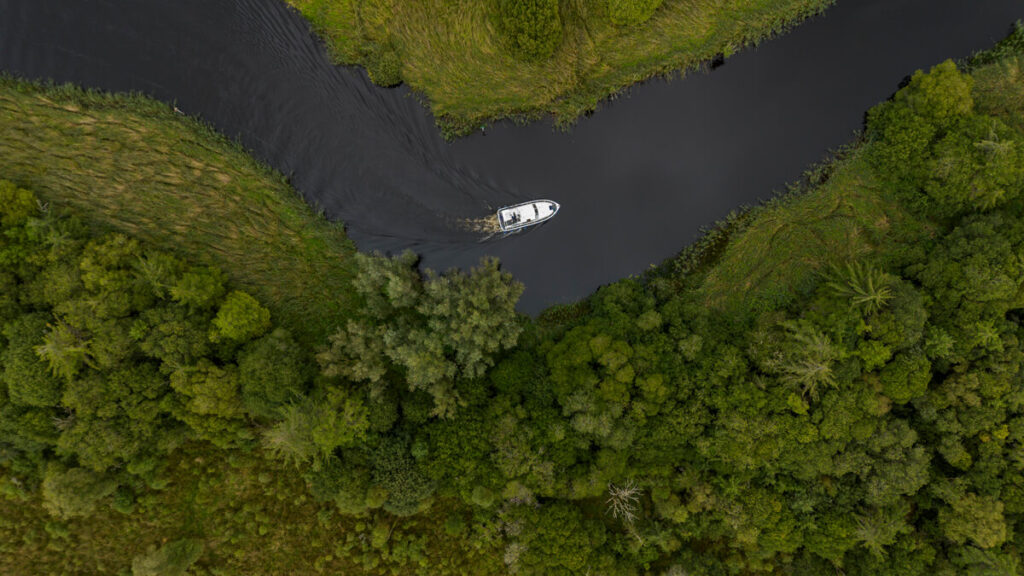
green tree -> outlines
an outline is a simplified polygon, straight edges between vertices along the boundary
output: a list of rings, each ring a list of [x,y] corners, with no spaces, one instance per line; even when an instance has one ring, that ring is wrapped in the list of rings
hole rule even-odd
[[[829,338],[815,326],[807,321],[789,323],[786,327],[788,334],[788,349],[781,367],[783,380],[799,386],[803,394],[817,399],[819,386],[836,386],[836,380],[833,370],[833,365],[841,356],[841,350],[832,344]]]
[[[385,325],[375,326],[368,322],[358,322],[350,320],[343,329],[339,330],[329,337],[329,346],[317,355],[323,374],[329,377],[341,377],[356,381],[368,382],[371,386],[372,396],[377,398],[383,390],[383,386],[379,385],[388,370],[388,359],[385,340],[388,329]]]
[[[57,314],[78,330],[91,331],[96,321],[125,318],[138,311],[150,307],[154,299],[153,293],[147,285],[139,280],[135,267],[142,254],[142,248],[138,241],[123,234],[110,234],[88,240],[77,263],[84,297],[54,307]]]
[[[277,328],[265,336],[246,345],[238,354],[239,379],[242,399],[246,409],[251,415],[266,419],[275,419],[279,417],[281,407],[304,393],[311,376],[303,350],[285,329]]]
[[[930,462],[930,454],[920,442],[918,434],[906,421],[893,418],[883,420],[865,444],[871,459],[866,461],[871,468],[857,471],[863,476],[863,502],[872,507],[891,507],[900,502],[902,498],[915,494],[929,482]]]
[[[66,379],[72,379],[89,360],[89,349],[90,341],[85,334],[60,320],[48,325],[49,329],[45,332],[41,343],[34,348],[38,357],[49,365],[52,375]]]
[[[510,274],[500,271],[497,259],[487,257],[467,274],[452,271],[442,276],[430,278],[425,286],[425,297],[416,308],[426,319],[426,332],[440,341],[456,366],[460,377],[479,378],[493,363],[491,358],[497,351],[514,347],[522,328],[516,316],[515,305],[523,290],[522,284],[515,282]]]
[[[439,277],[428,270],[426,283],[412,267],[417,261],[407,253],[392,259],[376,256],[358,256],[359,272],[354,285],[367,302],[367,314],[350,322],[330,338],[330,345],[316,355],[324,374],[370,382],[370,399],[378,399],[384,390],[383,379],[391,365],[404,376],[406,385],[412,390],[428,390],[435,400],[434,415],[451,416],[460,401],[454,383],[457,379],[477,379],[493,364],[492,355],[515,345],[522,328],[515,311],[515,303],[523,287],[500,269],[496,260],[486,259],[469,273],[453,270]]]
[[[160,373],[154,364],[140,362],[135,364],[128,364],[106,372],[93,372],[67,383],[61,402],[62,407],[74,415],[67,424],[62,425],[57,447],[59,454],[77,458],[80,464],[98,471],[103,471],[115,466],[124,466],[173,443],[180,433],[180,428],[168,419],[162,404],[170,389],[166,376]]]
[[[880,175],[889,181],[897,184],[917,206],[925,205],[929,196],[921,197],[918,192],[933,173],[938,169],[939,179],[947,179],[955,175],[951,170],[961,168],[954,160],[940,151],[936,159],[935,142],[947,138],[956,138],[956,127],[973,115],[972,82],[970,77],[959,72],[952,61],[947,61],[934,67],[927,73],[919,71],[913,75],[909,84],[895,95],[893,100],[873,108],[868,114],[868,134],[871,140],[868,154]],[[932,191],[931,198],[944,198],[957,193]],[[957,196],[954,202],[946,203],[944,210],[954,210],[961,200]]]
[[[188,398],[188,408],[198,414],[205,414],[221,416],[227,418],[238,418],[243,413],[239,391],[237,368],[233,365],[219,366],[206,359],[202,359],[194,366],[180,369],[173,373],[170,380],[172,388]]]
[[[330,458],[338,448],[350,446],[365,439],[365,433],[369,427],[368,412],[366,405],[342,389],[335,388],[328,391],[326,398],[301,398],[283,408],[281,420],[264,432],[264,445],[278,457],[296,464],[309,463],[317,464]]]
[[[0,227],[11,228],[22,226],[27,222],[29,218],[37,214],[39,207],[38,201],[32,192],[18,187],[13,183],[6,180],[0,180]]]
[[[153,250],[145,250],[143,254],[138,258],[134,265],[134,270],[139,278],[148,285],[153,294],[162,299],[171,297],[171,292],[184,273],[185,263],[179,259],[164,252]]]
[[[1024,245],[1024,228],[1019,220],[997,213],[987,215],[968,217],[939,243],[931,253],[926,263],[914,268],[917,277],[932,299],[931,313],[939,324],[952,335],[960,348],[970,339],[957,336],[980,320],[999,318],[1022,302],[1021,287],[1024,283],[1024,265],[1016,256],[1019,246]]]
[[[422,293],[422,278],[416,269],[418,258],[414,252],[408,250],[392,258],[387,258],[377,254],[356,253],[355,257],[358,273],[353,282],[354,289],[364,298],[368,314],[380,318],[389,316],[396,310],[414,308]]]
[[[973,211],[989,210],[1017,197],[1024,178],[1024,165],[1020,137],[996,118],[976,117],[960,122],[956,129],[949,132],[933,146],[933,158],[925,164],[928,176],[923,185],[924,190],[942,215],[955,215]]]
[[[883,368],[880,374],[883,392],[888,397],[897,404],[903,404],[913,399],[924,395],[931,380],[931,365],[927,358],[922,353],[912,354],[905,354],[901,353]]]
[[[893,278],[878,269],[860,262],[846,264],[845,268],[840,268],[833,271],[827,285],[838,295],[849,299],[850,304],[863,310],[867,315],[882,310],[893,297],[892,283]]]
[[[245,292],[233,291],[227,295],[213,320],[214,330],[211,334],[211,339],[218,340],[225,339],[237,342],[242,342],[259,337],[271,327],[270,312],[265,308],[253,297]]]
[[[46,314],[39,313],[22,316],[3,328],[3,334],[9,344],[0,354],[0,379],[4,383],[11,402],[18,405],[44,407],[58,405],[63,385],[61,379],[50,372],[44,362],[36,353],[36,348],[46,332],[48,323]]]
[[[184,306],[166,305],[151,308],[142,312],[133,322],[129,335],[137,342],[140,349],[148,357],[159,360],[171,371],[175,369],[193,364],[211,353],[211,346],[208,336],[209,317],[191,312]]]
[[[913,113],[928,119],[941,130],[950,128],[961,118],[971,115],[973,111],[973,100],[972,93],[973,79],[968,75],[961,73],[951,59],[934,66],[926,73],[919,70],[912,76],[908,86],[895,95],[894,102],[910,109]]]
[[[178,394],[169,405],[174,416],[188,425],[197,436],[225,449],[255,437],[243,418],[244,412],[239,390],[237,365],[231,364],[219,366],[207,359],[201,359],[196,365],[179,368],[171,374],[170,385]]]
[[[887,102],[871,109],[868,114],[868,133],[873,141],[867,152],[869,156],[882,175],[894,178],[905,187],[915,188],[924,173],[926,162],[931,158],[931,145],[937,133],[937,128],[927,117],[917,114],[908,107],[896,102]]]
[[[982,548],[993,548],[1003,543],[1008,538],[1008,529],[1003,512],[1004,506],[1002,502],[975,494],[956,491],[947,494],[949,506],[941,508],[939,514],[939,523],[945,536],[954,542],[962,544],[968,541]]]
[[[950,556],[960,573],[966,576],[1021,576],[1021,560],[1018,554],[996,548],[990,549],[980,549],[976,547],[967,545],[954,548],[951,552]]]
[[[57,463],[51,463],[47,466],[42,485],[43,506],[52,514],[61,518],[70,518],[90,515],[95,511],[101,501],[114,493],[117,488],[117,483],[104,475],[84,468],[66,468]]]
[[[169,293],[172,299],[192,309],[212,309],[220,302],[226,291],[224,286],[225,280],[220,270],[212,267],[196,267],[180,275],[169,288]],[[239,302],[243,306],[248,302]]]
[[[873,554],[877,559],[884,559],[886,555],[886,548],[894,544],[901,533],[911,532],[912,528],[906,523],[907,510],[904,506],[886,509],[882,508],[876,508],[869,513],[860,515],[856,517],[857,526],[855,534],[859,543]]]

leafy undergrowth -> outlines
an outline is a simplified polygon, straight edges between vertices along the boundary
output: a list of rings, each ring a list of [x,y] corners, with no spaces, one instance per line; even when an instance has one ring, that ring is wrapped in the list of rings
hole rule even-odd
[[[472,515],[452,503],[438,502],[430,514],[414,519],[397,519],[383,512],[359,519],[343,516],[329,503],[318,502],[308,495],[306,484],[293,467],[243,452],[224,453],[205,444],[187,445],[168,461],[161,485],[118,511],[107,507],[88,517],[62,520],[48,514],[35,495],[0,497],[0,573],[21,576],[64,574],[129,574],[132,562],[171,542],[193,539],[202,545],[202,553],[188,574],[199,576],[242,574],[251,576],[378,573],[399,575],[410,574],[500,574],[500,553],[491,534],[475,531]]]

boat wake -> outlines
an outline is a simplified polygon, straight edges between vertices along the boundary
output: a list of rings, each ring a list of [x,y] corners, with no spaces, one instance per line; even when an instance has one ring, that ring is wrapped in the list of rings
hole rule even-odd
[[[488,235],[487,237],[501,232],[496,213],[483,218],[464,218],[459,220],[459,227],[465,230]]]

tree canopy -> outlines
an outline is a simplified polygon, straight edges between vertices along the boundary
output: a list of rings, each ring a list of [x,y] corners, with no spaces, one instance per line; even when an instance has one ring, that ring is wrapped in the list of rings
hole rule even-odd
[[[832,169],[859,170],[857,181],[884,212],[858,254],[821,257],[801,281],[765,288],[774,296],[721,304],[704,284],[722,260],[719,251],[605,286],[586,300],[527,320],[514,312],[522,288],[491,259],[468,272],[420,272],[415,255],[360,255],[353,284],[361,303],[316,351],[300,345],[257,300],[215,268],[182,259],[124,234],[97,231],[38,202],[30,192],[0,182],[0,493],[23,500],[36,495],[53,519],[46,532],[60,533],[64,523],[116,510],[123,514],[169,485],[166,467],[183,446],[203,446],[233,465],[244,454],[270,458],[306,485],[320,527],[351,519],[353,530],[340,541],[315,543],[329,554],[353,558],[369,573],[416,574],[834,574],[904,576],[1022,574],[1021,537],[1024,532],[1024,169],[1024,126],[977,102],[978,86],[972,74],[945,63],[915,75],[904,89],[869,114],[865,139]],[[187,569],[205,549],[185,534],[135,556],[135,573]],[[272,475],[240,473],[269,499],[298,507],[307,496],[276,487]],[[769,254],[789,274],[801,255]],[[749,216],[785,214],[778,202]],[[188,529],[203,521],[190,501]],[[271,524],[266,514],[241,539]]]

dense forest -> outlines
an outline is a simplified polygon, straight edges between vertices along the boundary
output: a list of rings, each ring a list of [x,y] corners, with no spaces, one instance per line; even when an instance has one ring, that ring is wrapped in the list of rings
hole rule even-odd
[[[387,87],[404,82],[426,97],[441,127],[450,135],[478,130],[482,124],[501,117],[527,118],[551,113],[564,124],[595,108],[608,97],[650,76],[674,74],[735,53],[739,48],[778,33],[833,4],[833,0],[728,0],[716,2],[695,2],[688,0],[425,0],[414,3],[389,0],[288,0],[312,25],[325,42],[336,62],[364,66],[373,82]]]
[[[87,219],[30,191],[31,177],[0,183],[0,561],[6,573],[274,574],[250,548],[267,548],[295,573],[583,575],[587,574],[1024,575],[1020,547],[1024,505],[1024,29],[1010,38],[961,66],[949,61],[916,73],[893,98],[870,111],[863,139],[781,199],[731,219],[678,257],[645,275],[606,286],[585,301],[526,319],[513,311],[521,288],[490,259],[468,272],[420,272],[414,255],[354,255],[351,309],[316,342],[294,336],[264,303],[218,267]],[[132,526],[160,537],[138,550]]]

